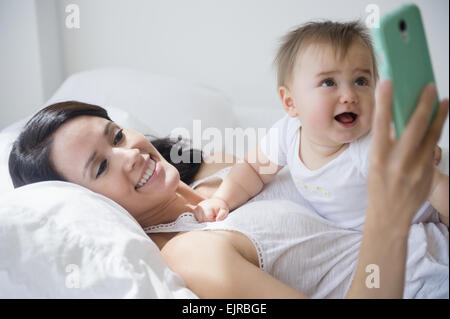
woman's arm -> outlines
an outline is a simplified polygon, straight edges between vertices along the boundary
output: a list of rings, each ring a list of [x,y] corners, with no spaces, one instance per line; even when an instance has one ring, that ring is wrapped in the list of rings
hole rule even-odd
[[[165,260],[171,269],[182,277],[187,287],[193,291],[200,298],[237,298],[241,299],[260,298],[307,298],[305,296],[266,273],[244,257],[231,242],[221,235],[211,231],[191,231],[177,236],[168,242],[161,251]]]
[[[356,272],[347,297],[352,298],[402,298],[403,294],[406,262],[408,233],[414,215],[430,194],[434,168],[432,153],[441,133],[448,109],[448,100],[441,103],[430,128],[428,128],[428,121],[435,96],[435,91],[433,87],[427,86],[420,98],[418,105],[399,141],[390,138],[392,87],[390,81],[383,81],[377,89],[377,105],[375,110],[374,127],[374,137],[370,157],[370,167],[368,181],[368,190],[369,200],[367,214]],[[373,287],[367,282],[369,275],[379,276],[379,287]],[[368,267],[380,271],[376,274],[366,272]]]

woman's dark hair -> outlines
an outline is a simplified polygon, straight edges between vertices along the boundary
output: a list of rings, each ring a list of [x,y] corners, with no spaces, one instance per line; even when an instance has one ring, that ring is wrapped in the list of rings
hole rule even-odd
[[[95,116],[110,120],[106,110],[100,106],[74,101],[67,101],[50,105],[41,110],[29,120],[14,143],[9,158],[9,171],[15,188],[32,183],[43,181],[56,180],[65,181],[65,179],[57,173],[50,159],[50,154],[54,132],[63,124],[69,120],[82,115]],[[180,174],[180,179],[187,184],[191,184],[199,169],[202,161],[202,152],[185,146],[190,146],[189,141],[178,139],[176,140],[168,138],[156,138],[152,140],[147,136],[152,143],[162,156],[178,170]],[[171,159],[170,155],[174,147],[177,154],[181,155],[185,152],[189,152],[189,162],[174,163]],[[193,161],[192,158],[200,158],[200,161]],[[179,158],[185,158],[185,155]]]

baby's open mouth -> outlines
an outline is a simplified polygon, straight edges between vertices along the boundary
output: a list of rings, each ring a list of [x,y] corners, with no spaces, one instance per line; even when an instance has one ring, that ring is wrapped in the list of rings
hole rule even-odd
[[[345,113],[341,113],[335,116],[334,119],[340,123],[346,126],[355,123],[358,117],[359,116],[355,113],[351,112],[343,112]]]

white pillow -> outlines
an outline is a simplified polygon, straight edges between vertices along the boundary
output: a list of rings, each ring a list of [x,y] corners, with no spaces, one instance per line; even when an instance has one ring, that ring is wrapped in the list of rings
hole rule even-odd
[[[223,132],[224,128],[233,127],[234,120],[231,100],[219,90],[195,83],[166,76],[152,74],[147,72],[124,68],[107,68],[80,72],[69,77],[48,101],[47,105],[58,101],[73,100],[95,104],[104,107],[112,106],[121,109],[138,118],[150,128],[159,133],[161,137],[169,136],[174,128],[185,128],[193,138],[193,119],[200,119],[202,130],[209,127],[217,128]]]
[[[24,119],[15,123],[9,127],[4,130],[0,132],[0,195],[7,191],[14,189],[12,182],[9,172],[8,161],[10,152],[14,141],[20,132],[21,129],[26,122],[26,119]]]
[[[163,260],[157,247],[149,238],[131,215],[119,205],[107,198],[75,184],[63,182],[42,182],[21,187],[0,196],[0,294],[0,298],[197,298],[193,292],[186,288],[180,277],[169,269]]]

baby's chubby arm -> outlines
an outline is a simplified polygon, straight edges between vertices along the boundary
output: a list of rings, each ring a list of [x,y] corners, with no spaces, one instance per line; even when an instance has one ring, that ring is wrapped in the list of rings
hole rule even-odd
[[[194,210],[195,215],[198,221],[217,221],[222,220],[227,216],[229,212],[240,206],[259,193],[265,184],[269,183],[283,167],[273,163],[271,163],[258,146],[247,153],[244,158],[234,165],[217,190],[212,197],[199,203]]]

